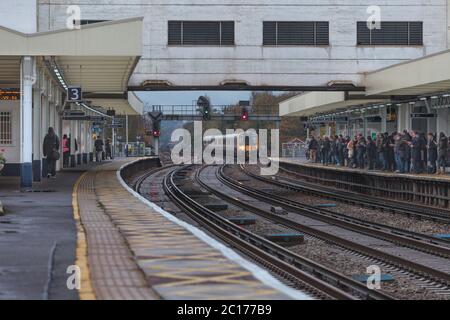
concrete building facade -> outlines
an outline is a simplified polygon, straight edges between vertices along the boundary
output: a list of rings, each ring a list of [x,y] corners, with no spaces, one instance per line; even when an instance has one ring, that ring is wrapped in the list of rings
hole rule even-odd
[[[227,0],[223,1],[209,0],[177,0],[155,1],[130,0],[125,2],[112,0],[63,0],[57,1],[39,0],[38,24],[41,31],[63,28],[66,24],[68,5],[80,6],[81,20],[112,20],[140,16],[144,16],[143,55],[130,81],[130,86],[140,86],[145,82],[168,83],[174,86],[216,86],[233,83],[243,83],[253,86],[327,86],[332,82],[350,82],[361,86],[364,81],[363,73],[438,52],[449,48],[449,0],[385,0],[374,2],[370,0],[322,0],[318,1],[300,0]],[[378,46],[357,44],[357,22],[367,20],[371,15],[370,6],[379,5],[381,21],[414,21],[423,22],[423,45],[387,45]],[[234,45],[214,46],[168,45],[168,21],[234,21]],[[324,21],[329,23],[329,45],[263,45],[263,23],[269,21]]]

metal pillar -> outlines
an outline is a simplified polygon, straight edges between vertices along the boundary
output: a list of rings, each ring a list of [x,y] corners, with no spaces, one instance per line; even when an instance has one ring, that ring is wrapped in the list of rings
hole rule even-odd
[[[155,137],[153,138],[154,140],[154,152],[155,156],[159,156],[159,139],[160,141],[159,137]]]
[[[380,110],[381,122],[381,133],[383,133],[387,132],[387,108],[383,108]]]
[[[33,134],[32,130],[33,126],[32,115],[33,110],[32,105],[32,88],[35,81],[34,62],[33,58],[29,56],[24,56],[21,61],[21,90],[22,94],[21,99],[21,151],[20,155],[21,161],[21,188],[31,188],[33,180],[32,162],[33,146]]]
[[[36,89],[33,96],[34,103],[33,104],[33,182],[40,182],[42,179],[42,147],[41,138],[43,129],[42,125],[42,120],[41,93],[42,81],[39,81],[39,84]]]

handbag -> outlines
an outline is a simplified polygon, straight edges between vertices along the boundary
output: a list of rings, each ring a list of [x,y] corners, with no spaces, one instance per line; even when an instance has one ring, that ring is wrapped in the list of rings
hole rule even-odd
[[[57,160],[61,159],[60,158],[60,154],[57,150],[53,150],[52,155],[51,154],[52,159]]]

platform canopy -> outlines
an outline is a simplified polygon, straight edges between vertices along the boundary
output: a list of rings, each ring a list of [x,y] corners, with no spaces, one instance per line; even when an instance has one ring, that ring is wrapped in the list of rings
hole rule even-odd
[[[82,26],[79,30],[71,30],[67,29],[29,34],[22,33],[0,26],[0,83],[0,87],[13,87],[17,88],[20,84],[20,60],[22,56],[42,57],[46,61],[52,61],[52,67],[57,66],[68,85],[78,85],[82,87],[84,93],[95,94],[116,93],[123,93],[127,90],[128,82],[142,54],[142,18],[129,19],[105,22]]]
[[[372,72],[366,74],[366,85],[367,95],[422,95],[426,94],[446,91],[450,91],[450,50],[441,52],[382,69]]]
[[[359,93],[351,94],[353,93],[337,92],[309,92],[295,96],[280,103],[280,116],[299,117],[305,117],[314,115],[320,113],[324,113],[340,109],[345,109],[352,106],[374,103],[380,103],[387,100],[367,98]]]

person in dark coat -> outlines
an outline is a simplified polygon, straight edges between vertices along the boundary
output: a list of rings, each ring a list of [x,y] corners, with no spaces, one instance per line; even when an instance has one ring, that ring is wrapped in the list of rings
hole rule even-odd
[[[442,131],[440,135],[438,143],[438,174],[445,174],[447,163],[448,141],[448,139]]]
[[[104,144],[103,140],[99,137],[96,138],[94,145],[96,153],[96,162],[102,162],[103,154],[103,148]]]
[[[106,152],[105,158],[108,159],[108,158],[112,160],[113,159],[112,152],[112,148],[111,141],[109,138],[106,140],[105,149],[105,154]]]
[[[420,138],[416,131],[412,131],[412,135],[411,133],[412,139],[410,143],[411,149],[412,170],[412,172],[416,174],[421,174],[422,172],[421,163],[422,153],[421,155],[422,147],[422,143]]]
[[[59,160],[59,156],[60,142],[58,137],[52,127],[50,127],[47,134],[44,139],[43,144],[43,154],[46,158],[47,164],[47,178],[56,178],[56,161]]]
[[[394,133],[390,135],[387,133],[385,133],[384,146],[384,152],[386,168],[386,171],[394,171],[395,165],[394,143],[394,137],[397,133]]]
[[[412,156],[411,147],[408,142],[408,140],[406,140],[404,144],[404,151],[403,168],[406,174],[411,172],[411,168]]]
[[[329,162],[333,165],[335,165],[337,162],[337,149],[338,137],[336,136],[331,136],[330,139],[330,149]]]
[[[376,137],[375,146],[376,144],[377,162],[377,169],[382,170],[384,171],[385,169],[384,149],[383,139],[383,135],[381,133],[377,133]]]
[[[329,138],[328,137],[324,137],[321,147],[321,156],[323,165],[328,165],[329,163],[329,158],[331,147],[331,143]]]
[[[345,164],[345,157],[344,155],[346,143],[344,138],[341,134],[337,139],[337,164],[340,166],[344,166]]]
[[[317,161],[317,153],[319,146],[319,145],[317,141],[314,136],[312,136],[308,146],[309,153],[311,162],[316,163]]]
[[[437,146],[434,135],[432,133],[428,133],[427,150],[428,169],[428,173],[433,174],[437,173],[437,161],[438,157]]]
[[[377,147],[375,143],[372,139],[372,137],[368,136],[367,139],[366,150],[369,167],[369,170],[374,170],[377,162]]]
[[[363,135],[361,134],[359,134],[357,140],[356,148],[357,160],[357,167],[361,168],[359,169],[364,169],[365,167],[366,144],[366,141]]]

